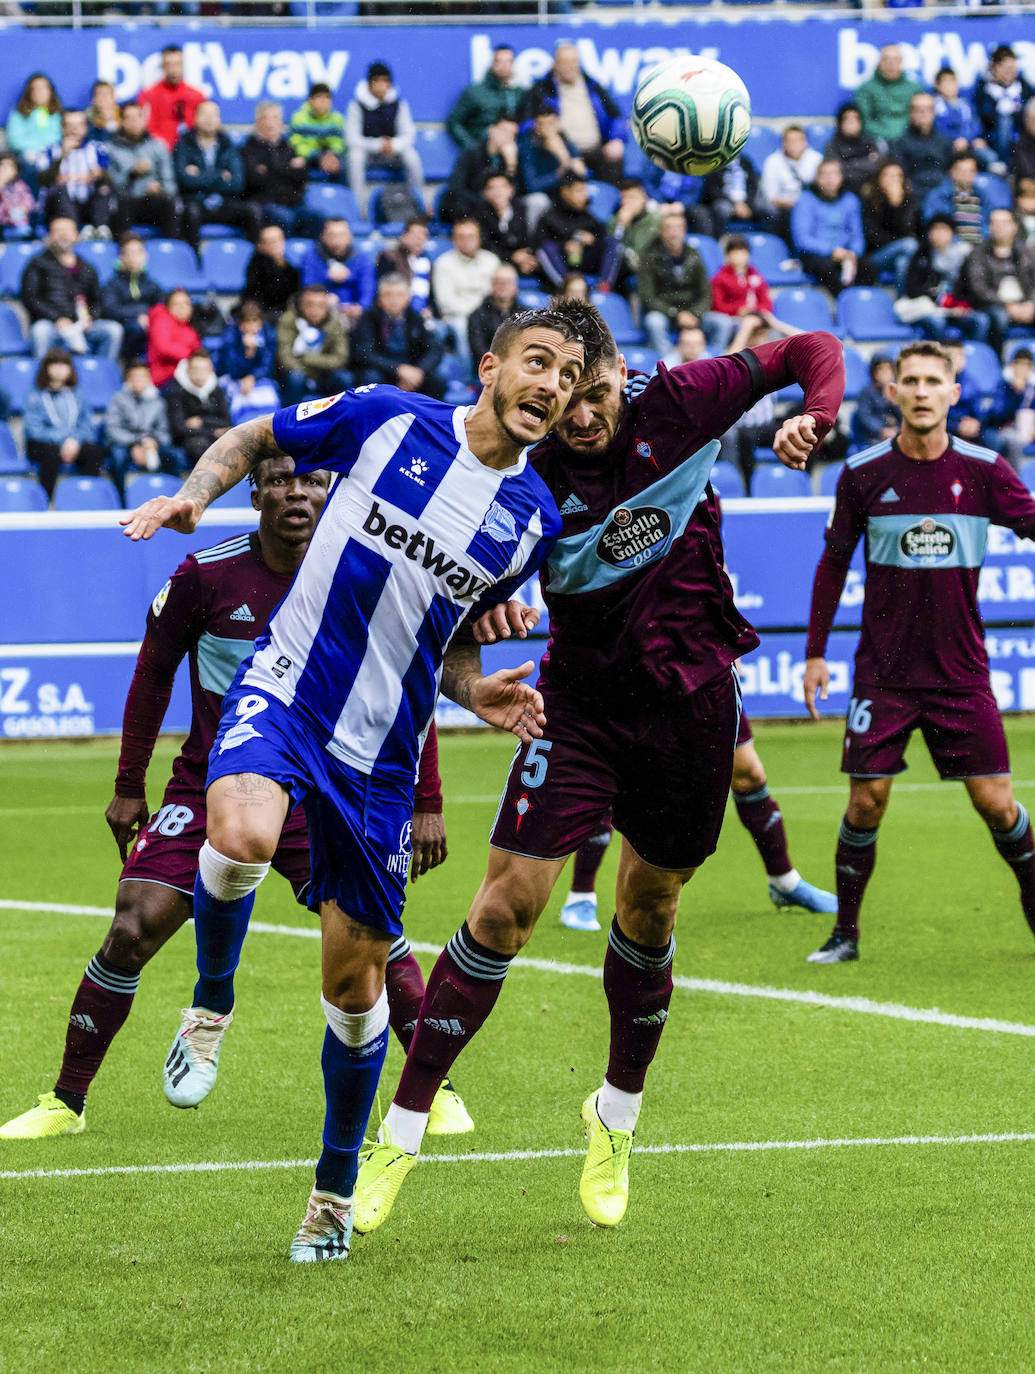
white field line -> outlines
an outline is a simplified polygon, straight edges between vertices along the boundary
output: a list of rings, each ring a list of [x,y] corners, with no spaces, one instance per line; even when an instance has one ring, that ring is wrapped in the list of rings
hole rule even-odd
[[[881,1002],[858,996],[840,996],[808,990],[761,986],[676,975],[672,981],[679,990],[722,996],[734,996],[807,1005],[910,1022],[1035,1038],[1035,1026],[989,1018],[959,1015],[936,1008],[918,1008],[902,1004]],[[599,982],[603,973],[600,967],[543,959],[517,957],[510,966],[516,970],[531,970],[552,975],[589,977]],[[114,909],[96,906],[0,900],[0,910],[95,916],[113,918]],[[317,940],[321,937],[318,929],[254,921],[250,925],[251,932]],[[415,952],[438,956],[443,948],[435,944],[413,941],[410,945]]]
[[[731,1154],[782,1151],[807,1151],[841,1148],[1019,1143],[1035,1142],[1035,1132],[1006,1132],[1000,1133],[847,1138],[820,1138],[805,1140],[667,1144],[637,1146],[636,1155]],[[109,1176],[289,1170],[315,1167],[316,1159],[226,1162],[214,1161],[173,1164],[131,1165],[52,1170],[0,1171],[0,1180],[18,1180]],[[586,1150],[581,1148],[429,1155],[421,1156],[419,1164],[464,1164],[524,1162],[583,1157]]]

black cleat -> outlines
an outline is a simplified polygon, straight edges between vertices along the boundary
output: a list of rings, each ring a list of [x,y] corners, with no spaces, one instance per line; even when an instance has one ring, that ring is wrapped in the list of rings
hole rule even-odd
[[[807,962],[822,964],[855,961],[859,959],[858,940],[846,936],[835,929],[826,943],[819,949],[807,956]]]

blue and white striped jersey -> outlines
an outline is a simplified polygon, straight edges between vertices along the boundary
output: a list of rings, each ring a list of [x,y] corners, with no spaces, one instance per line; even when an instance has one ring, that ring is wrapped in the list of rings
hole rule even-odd
[[[243,682],[266,690],[293,708],[336,758],[359,771],[414,776],[422,740],[434,710],[445,648],[462,618],[510,596],[546,557],[560,530],[560,516],[550,494],[523,454],[516,465],[501,472],[484,466],[466,446],[465,407],[457,408],[388,386],[370,386],[279,410],[272,421],[276,442],[302,472],[322,468],[341,474],[290,591],[272,616]]]

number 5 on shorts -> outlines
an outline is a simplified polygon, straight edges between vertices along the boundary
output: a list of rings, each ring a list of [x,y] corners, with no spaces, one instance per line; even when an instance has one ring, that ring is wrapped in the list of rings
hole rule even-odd
[[[847,727],[850,732],[857,734],[863,734],[868,731],[872,722],[871,708],[873,699],[859,699],[852,697],[849,704],[847,719]]]
[[[552,747],[552,742],[542,739],[538,739],[531,742],[526,753],[525,766],[520,775],[521,782],[531,788],[537,788],[542,785],[546,777],[549,761],[546,755]]]

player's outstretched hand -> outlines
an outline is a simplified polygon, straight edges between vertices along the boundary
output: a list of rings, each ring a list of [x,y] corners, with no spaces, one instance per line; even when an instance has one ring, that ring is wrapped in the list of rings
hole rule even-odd
[[[781,424],[773,443],[773,450],[784,465],[792,469],[803,470],[816,444],[815,419],[811,414],[803,414],[790,417]]]
[[[129,848],[149,820],[149,809],[145,799],[121,797],[116,793],[106,810],[105,818],[113,834],[123,862],[127,859]]]
[[[830,678],[829,668],[824,658],[807,658],[803,682],[804,699],[811,719],[819,721],[821,717],[816,705],[817,688],[821,700],[827,701]]]
[[[193,533],[202,515],[202,506],[191,500],[180,496],[151,498],[136,509],[120,517],[120,522],[124,527],[124,533],[133,540],[148,539],[161,527],[167,527],[182,533]]]
[[[513,599],[496,605],[476,620],[472,627],[475,640],[479,644],[491,644],[500,639],[508,639],[513,635],[523,639],[539,623],[540,615],[537,610]]]
[[[419,877],[444,862],[447,856],[447,844],[444,817],[440,814],[421,812],[415,812],[413,816],[411,838],[413,855],[411,869],[411,881],[415,883]]]
[[[513,733],[524,743],[542,737],[546,721],[543,697],[536,689],[522,681],[534,670],[534,662],[528,661],[514,668],[499,670],[493,674],[476,679],[472,686],[470,696],[470,709],[483,720],[499,729]]]

